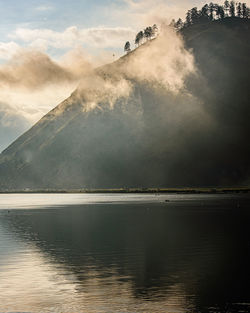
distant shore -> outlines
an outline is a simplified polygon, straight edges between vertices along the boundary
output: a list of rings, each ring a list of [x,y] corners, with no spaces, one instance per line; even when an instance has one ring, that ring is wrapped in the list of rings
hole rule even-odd
[[[87,193],[85,194],[92,193],[166,193],[189,194],[200,194],[198,193],[207,194],[212,194],[216,193],[220,194],[229,193],[250,193],[250,187],[218,187],[212,188],[214,187],[194,188],[190,188],[185,188],[121,188],[99,189],[32,189],[27,188],[20,190],[0,190],[0,194],[3,194],[10,193],[8,194],[23,193],[27,194],[32,193]]]

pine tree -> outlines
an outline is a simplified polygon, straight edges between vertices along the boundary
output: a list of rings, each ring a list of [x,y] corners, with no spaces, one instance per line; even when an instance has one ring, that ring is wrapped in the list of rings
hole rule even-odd
[[[128,40],[125,44],[124,48],[124,52],[129,53],[131,50],[130,46],[130,42]]]
[[[180,19],[182,18],[179,18],[176,23],[175,26],[176,29],[179,30],[183,28],[184,24],[182,20]]]
[[[192,23],[197,23],[197,22],[199,18],[199,13],[197,7],[195,7],[191,9],[191,17]]]
[[[232,1],[231,0],[229,9],[230,15],[231,17],[235,17],[235,3],[236,2]]]
[[[176,19],[172,19],[169,25],[169,27],[174,28],[176,23],[175,20]]]
[[[147,40],[151,39],[153,34],[153,31],[151,26],[147,27],[146,28],[144,31],[144,36],[146,39]]]
[[[155,23],[152,27],[152,33],[153,37],[156,37],[158,33],[158,28],[156,24]]]
[[[186,25],[188,26],[192,24],[191,14],[191,10],[187,10],[189,11],[186,13]]]
[[[205,4],[200,11],[200,13],[201,17],[205,18],[209,18],[209,8],[208,4]]]
[[[249,9],[246,4],[247,3],[242,3],[242,17],[245,18],[249,18]]]
[[[224,19],[225,15],[225,14],[223,6],[218,5],[217,10],[217,15],[219,19]]]
[[[229,14],[229,9],[230,5],[229,1],[226,0],[224,3],[225,16],[226,15],[228,18]]]
[[[242,4],[239,2],[237,5],[236,9],[237,11],[237,17],[240,17],[238,18],[242,17]]]
[[[219,19],[219,13],[218,15],[219,9],[219,5],[215,3],[213,4],[214,10],[214,14],[215,16],[213,17],[217,17],[217,15]]]
[[[143,39],[144,35],[142,31],[140,31],[136,36],[135,40],[135,44],[138,46],[139,46]]]
[[[209,14],[210,20],[213,20],[214,18],[214,4],[211,2],[209,5]]]

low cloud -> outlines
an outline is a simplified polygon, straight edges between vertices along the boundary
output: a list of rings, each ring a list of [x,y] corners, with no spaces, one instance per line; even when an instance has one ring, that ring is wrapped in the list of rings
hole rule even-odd
[[[57,84],[74,82],[80,79],[83,74],[88,72],[92,67],[86,58],[83,52],[79,51],[72,52],[62,58],[61,63],[54,61],[47,55],[41,52],[32,50],[22,50],[13,56],[8,63],[0,66],[0,87],[9,86],[34,90],[52,84]]]
[[[97,108],[102,110],[106,107],[113,109],[115,104],[117,100],[123,98],[127,99],[132,91],[132,85],[130,81],[126,79],[122,76],[118,76],[106,78],[101,75],[99,75],[94,71],[91,76],[86,77],[82,79],[79,87],[77,91],[78,102],[82,103],[83,107],[83,111],[87,112]]]
[[[31,94],[35,104],[34,108],[39,107],[40,112],[46,113],[45,109],[52,108],[51,104],[49,105],[38,106],[39,100],[33,97],[41,94],[45,104],[49,101],[56,105],[51,99],[50,92],[54,97],[55,93],[54,90],[73,90],[80,82],[78,99],[83,103],[83,109],[88,111],[97,107],[101,108],[100,104],[108,105],[111,109],[119,98],[128,98],[133,89],[133,80],[155,84],[159,84],[171,92],[176,93],[180,90],[185,88],[185,78],[190,74],[196,71],[192,54],[185,49],[182,38],[167,26],[157,38],[146,43],[140,48],[130,53],[125,62],[121,59],[106,74],[105,71],[95,70],[94,61],[81,49],[76,49],[68,53],[58,60],[54,62],[47,54],[34,50],[20,50],[7,64],[0,66],[0,85],[2,88],[0,95],[4,96],[4,91],[10,93],[11,103],[16,100],[19,104],[21,99],[25,104],[21,106],[28,108],[27,102],[33,102],[29,98]],[[15,95],[12,93],[14,87],[15,89]],[[28,111],[25,116],[29,116]],[[59,100],[63,100],[61,96]],[[64,92],[62,94],[66,97]]]
[[[76,49],[69,52],[56,61],[51,59],[47,54],[34,50],[20,48],[6,64],[0,65],[0,149],[2,149],[25,130],[40,119],[45,114],[68,97],[76,89],[81,77],[89,73],[93,72],[94,66],[91,62],[94,59],[90,57],[81,49]]]
[[[189,74],[197,72],[196,70],[193,56],[191,52],[185,49],[183,40],[180,35],[179,35],[169,27],[165,27],[157,38],[144,44],[144,46],[132,53],[130,58],[124,69],[128,76],[141,80],[159,84],[171,91],[176,92],[185,87],[185,79]]]
[[[161,88],[169,94],[176,95],[180,92],[184,93],[187,98],[193,97],[185,90],[185,80],[190,75],[196,75],[196,69],[194,59],[192,53],[185,49],[182,37],[170,28],[165,26],[160,35],[156,38],[143,44],[140,48],[136,49],[116,62],[110,65],[88,73],[88,75],[83,75],[76,93],[73,94],[77,97],[77,102],[82,104],[83,111],[102,110],[106,108],[113,109],[116,103],[129,102],[129,98],[138,84],[147,84],[151,87]]]

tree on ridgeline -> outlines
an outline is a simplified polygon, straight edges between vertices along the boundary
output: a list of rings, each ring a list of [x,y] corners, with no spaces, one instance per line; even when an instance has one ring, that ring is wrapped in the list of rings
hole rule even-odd
[[[236,2],[232,1],[231,0],[229,9],[230,15],[231,17],[235,17],[235,3]]]
[[[156,24],[155,23],[152,27],[152,33],[153,37],[156,37],[158,34],[158,28]]]
[[[215,7],[213,3],[211,2],[209,5],[209,16],[210,20],[213,20],[214,18],[214,9]]]
[[[146,27],[144,31],[141,31],[137,33],[135,40],[135,46],[137,47],[143,43],[145,38],[147,41],[154,38],[158,35],[158,28],[156,24],[152,25],[154,26],[150,26]]]
[[[169,27],[174,28],[175,28],[176,23],[175,20],[176,19],[172,19],[169,25]]]
[[[229,11],[230,5],[229,1],[226,0],[224,3],[224,8],[225,16],[228,17],[229,15]]]
[[[185,25],[188,26],[192,24],[191,11],[192,10],[188,10],[186,14],[186,21]]]
[[[145,37],[147,41],[152,38],[153,32],[153,30],[151,26],[147,27],[146,28],[144,31],[144,37]]]
[[[192,23],[196,23],[198,20],[200,16],[200,15],[198,11],[197,7],[195,7],[191,9],[191,17]]]
[[[135,40],[135,45],[138,46],[141,44],[144,37],[144,35],[142,31],[141,31],[137,33]]]
[[[206,4],[201,8],[200,13],[200,17],[204,20],[209,18],[209,8],[208,4]]]
[[[183,28],[184,24],[181,18],[179,18],[176,23],[175,26],[176,29],[179,30]]]
[[[199,10],[195,7],[187,11],[186,15],[185,22],[183,22],[180,17],[177,21],[177,23],[174,19],[170,22],[169,26],[173,28],[177,31],[194,24],[203,23],[207,21],[222,20],[226,18],[236,17],[240,18],[249,19],[250,17],[250,10],[245,3],[237,2],[235,5],[235,1],[229,1],[225,0],[223,5],[221,5],[211,2],[208,4],[203,5],[203,7]],[[135,40],[135,46],[138,47],[144,42],[154,38],[158,35],[158,29],[155,23],[153,26],[147,26],[144,30],[137,33]],[[128,41],[124,46],[124,51],[128,53],[130,50],[130,44]],[[129,48],[127,47],[127,43],[129,43]]]
[[[218,5],[217,8],[217,15],[219,19],[224,19],[225,18],[225,14],[224,10],[222,6]]]
[[[246,5],[246,3],[242,3],[242,17],[245,18],[249,18],[249,9]]]
[[[240,18],[242,17],[242,5],[240,2],[236,4],[236,16]]]
[[[124,52],[129,53],[131,50],[130,43],[128,40],[125,44],[124,48]]]
[[[214,6],[214,11],[213,18],[215,21],[217,17],[218,18],[219,5],[215,3],[213,4]]]
[[[211,20],[212,21],[217,20],[221,20],[227,17],[234,17],[236,16],[240,18],[250,18],[249,9],[245,3],[237,3],[236,5],[234,1],[225,1],[223,6],[212,2],[206,4],[199,10],[195,7],[187,11],[186,16],[186,20],[182,27],[180,27],[175,22],[175,29],[179,30],[190,25],[203,22],[207,20]]]

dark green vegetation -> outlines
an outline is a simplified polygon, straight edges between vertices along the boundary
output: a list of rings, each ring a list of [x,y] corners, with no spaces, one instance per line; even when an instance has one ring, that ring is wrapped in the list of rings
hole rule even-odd
[[[176,23],[173,19],[170,25],[178,30],[182,29],[182,28],[190,26],[190,25],[203,23],[209,21],[216,21],[225,19],[230,17],[232,18],[236,17],[246,19],[250,18],[250,11],[246,4],[246,3],[237,2],[233,1],[228,1],[226,0],[223,5],[221,5],[211,2],[209,4],[205,4],[199,11],[197,7],[195,7],[189,10],[186,14],[186,19],[184,23],[179,17]]]
[[[172,93],[158,85],[146,81],[139,81],[134,78],[128,78],[133,84],[133,90],[127,99],[118,99],[112,109],[100,102],[102,109],[96,108],[87,112],[83,110],[83,103],[90,90],[83,92],[76,91],[66,100],[50,112],[28,131],[7,148],[0,156],[0,190],[22,190],[26,188],[48,190],[68,189],[131,188],[135,187],[144,188],[156,187],[163,188],[171,187],[240,186],[249,185],[250,155],[250,147],[249,143],[250,129],[249,82],[250,52],[249,20],[232,17],[222,20],[193,24],[180,30],[187,48],[192,50],[197,68],[196,72],[185,77],[185,88],[177,93]],[[100,75],[114,79],[119,73],[121,64],[126,65],[129,59],[134,58],[146,44],[116,62],[99,69]],[[148,43],[153,46],[158,38]]]
[[[211,2],[209,4],[205,4],[199,11],[197,7],[195,7],[187,11],[186,16],[186,20],[183,22],[181,18],[176,21],[173,19],[169,25],[178,31],[182,30],[185,27],[189,27],[190,25],[197,24],[205,23],[209,21],[216,21],[231,17],[236,17],[246,19],[250,19],[250,10],[245,3],[230,1],[225,1],[223,5],[221,5]],[[146,27],[144,31],[139,31],[135,38],[135,46],[138,46],[148,40],[155,38],[158,34],[158,29],[156,23],[152,27],[150,26]],[[126,42],[124,49],[125,52],[130,52],[130,42]]]

